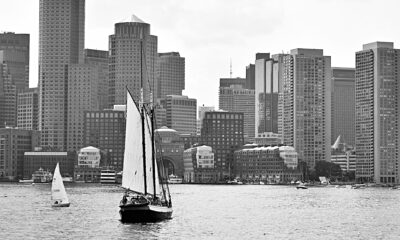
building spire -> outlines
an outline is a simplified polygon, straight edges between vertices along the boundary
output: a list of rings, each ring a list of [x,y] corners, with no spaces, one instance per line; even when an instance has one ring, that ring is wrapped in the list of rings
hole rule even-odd
[[[230,57],[230,78],[232,78],[232,60]]]

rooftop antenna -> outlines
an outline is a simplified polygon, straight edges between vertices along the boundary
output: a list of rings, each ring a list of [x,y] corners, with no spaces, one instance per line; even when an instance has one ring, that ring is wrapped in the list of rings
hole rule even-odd
[[[232,60],[230,57],[230,78],[232,78]]]

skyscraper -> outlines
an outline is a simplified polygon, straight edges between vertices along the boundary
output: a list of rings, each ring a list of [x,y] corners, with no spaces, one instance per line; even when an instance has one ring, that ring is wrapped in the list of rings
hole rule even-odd
[[[331,123],[331,61],[330,56],[324,56],[322,49],[293,49],[290,54],[283,57],[283,98],[285,99],[283,109],[283,136],[284,144],[295,147],[300,159],[306,162],[310,168],[314,168],[316,161],[326,161],[330,159]]]
[[[12,76],[12,84],[16,86],[17,91],[20,90],[25,89],[29,87],[29,74],[30,34],[16,34],[12,32],[6,32],[1,34],[0,35],[0,51],[3,51],[3,59],[8,62],[9,72]]]
[[[355,88],[355,117],[356,137],[355,141],[356,155],[356,179],[360,182],[393,183],[399,183],[399,167],[400,121],[399,117],[400,111],[400,49],[393,49],[393,42],[375,42],[363,45],[363,50],[356,53]]]
[[[150,24],[144,22],[133,14],[131,22],[123,22],[115,24],[115,30],[114,34],[109,36],[110,68],[110,80],[109,105],[126,104],[126,88],[128,87],[133,95],[134,101],[139,101],[140,97],[140,90],[143,86],[143,93],[145,102],[149,100],[151,90],[154,98],[159,95],[155,86],[157,55],[157,37],[150,34]]]
[[[8,32],[0,34],[0,126],[4,127],[5,125],[14,127],[17,126],[17,95],[18,91],[23,90],[29,87],[29,34],[16,34],[11,32]]]
[[[274,60],[270,58],[270,53],[265,53],[263,54],[259,53],[256,55],[255,70],[255,135],[261,134],[267,132],[278,133],[278,91],[279,93],[278,84],[279,80],[277,74],[274,78]]]
[[[103,98],[108,99],[102,94],[106,94],[107,88],[108,70],[108,57],[107,51],[91,50],[86,49],[85,54],[85,63],[79,64],[72,64],[69,66],[68,79],[68,124],[67,128],[68,132],[67,136],[67,151],[77,151],[84,146],[83,143],[83,134],[84,111],[92,111],[101,110],[100,103],[106,104],[108,102],[100,100]]]
[[[340,135],[343,142],[349,145],[354,146],[355,140],[355,127],[354,123],[355,113],[354,114],[355,108],[355,68],[338,68],[334,67],[336,68],[332,68],[332,80],[333,84],[332,101],[332,126],[331,143],[333,144],[336,138]]]
[[[165,53],[158,53],[158,67],[157,86],[158,90],[157,91],[158,95],[157,98],[164,98],[168,95],[182,95],[182,92],[185,88],[185,58],[181,57],[178,52],[169,52]]]
[[[68,69],[71,64],[83,63],[84,53],[84,29],[85,7],[85,0],[40,0],[39,15],[39,116],[39,130],[41,130],[41,145],[55,148],[59,150],[65,150],[67,143],[68,78]]]

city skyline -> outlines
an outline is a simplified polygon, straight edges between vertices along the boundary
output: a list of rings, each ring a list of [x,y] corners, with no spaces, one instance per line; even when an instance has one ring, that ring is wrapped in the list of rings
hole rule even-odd
[[[115,2],[104,0],[86,0],[85,48],[108,50],[108,36],[112,34],[115,22],[129,21],[132,13],[152,25],[152,33],[159,37],[159,52],[178,51],[186,60],[186,88],[183,94],[198,99],[198,104],[218,106],[218,78],[229,77],[230,59],[232,59],[233,77],[245,77],[245,66],[254,62],[256,52],[286,53],[295,48],[319,48],[332,58],[332,67],[355,67],[355,52],[360,51],[361,44],[377,41],[397,42],[400,37],[400,33],[393,31],[390,22],[397,22],[400,18],[396,13],[397,1],[386,1],[384,5],[377,1],[292,1],[249,1],[212,1],[206,2],[162,1],[162,8],[159,1],[146,2],[122,0]],[[2,4],[7,11],[0,16],[2,24],[0,31],[9,31],[17,33],[27,33],[31,35],[30,74],[30,87],[36,87],[38,80],[38,52],[39,16],[38,1],[13,0]],[[20,21],[22,15],[25,21]],[[212,91],[206,91],[211,87]]]

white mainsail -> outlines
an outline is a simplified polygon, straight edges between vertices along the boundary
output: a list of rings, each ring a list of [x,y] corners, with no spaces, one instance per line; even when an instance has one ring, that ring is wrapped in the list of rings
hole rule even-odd
[[[137,106],[133,100],[129,92],[127,92],[126,119],[126,128],[125,147],[123,168],[122,187],[134,191],[142,193],[145,193],[144,184],[143,156],[142,133],[142,128],[141,115],[139,110]]]
[[[153,150],[154,144],[152,140],[152,122],[150,117],[146,112],[145,117],[146,115],[145,122],[145,135],[146,157],[146,170],[147,188],[147,192],[153,194],[154,192],[153,171],[153,169],[155,172],[155,192],[159,194],[160,187],[159,182],[157,167],[157,164],[155,160],[155,169],[154,169],[152,164],[153,158]]]
[[[55,167],[53,178],[51,192],[53,201],[57,201],[60,203],[69,203],[69,202],[65,189],[63,182],[62,177],[60,173],[59,167],[59,163],[57,163],[56,168]]]

